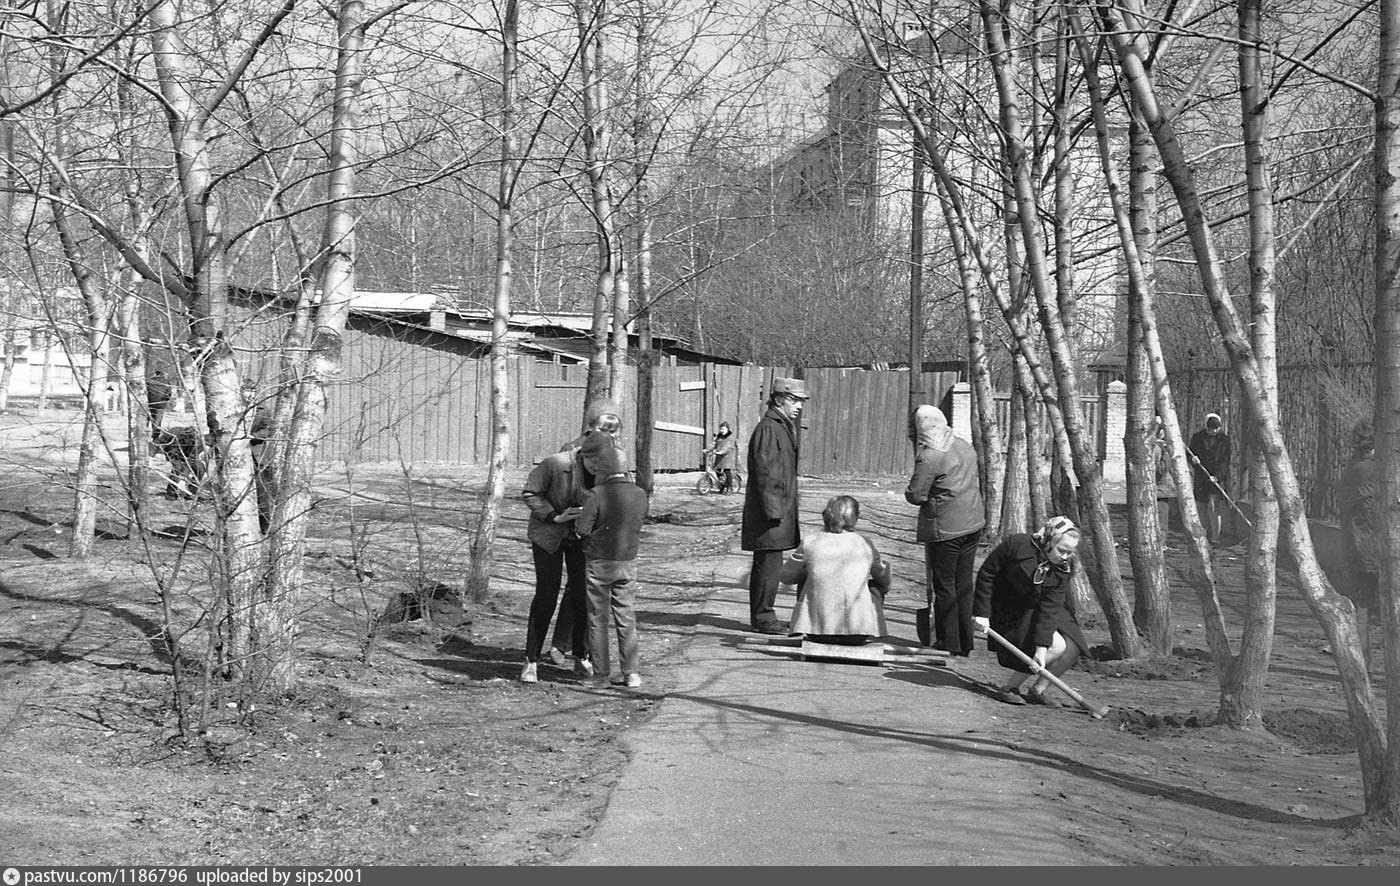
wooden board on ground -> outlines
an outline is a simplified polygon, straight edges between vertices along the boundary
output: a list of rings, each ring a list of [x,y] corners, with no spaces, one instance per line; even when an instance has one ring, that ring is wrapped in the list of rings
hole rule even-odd
[[[800,637],[750,637],[743,640],[745,644],[775,647],[777,651],[807,660],[875,664],[889,664],[900,662],[946,666],[947,652],[930,648],[883,643],[868,643],[861,645],[827,644],[810,641]]]

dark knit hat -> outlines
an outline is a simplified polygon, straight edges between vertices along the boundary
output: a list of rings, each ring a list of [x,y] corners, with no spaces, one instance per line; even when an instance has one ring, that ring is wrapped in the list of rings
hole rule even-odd
[[[623,470],[620,455],[610,434],[597,430],[592,430],[586,434],[580,450],[580,458],[585,459],[592,459],[592,472],[600,478],[616,474]],[[586,468],[589,462],[585,462]]]

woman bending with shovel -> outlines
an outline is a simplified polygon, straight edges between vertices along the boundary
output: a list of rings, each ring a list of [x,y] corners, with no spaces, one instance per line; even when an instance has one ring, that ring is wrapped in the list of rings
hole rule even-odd
[[[1057,678],[1072,667],[1089,648],[1079,625],[1065,603],[1081,533],[1071,520],[1062,516],[1051,517],[1036,533],[1009,535],[989,553],[977,574],[973,609],[975,630],[979,637],[988,637],[988,648],[997,653],[999,665],[1013,670],[1003,685],[993,692],[995,698],[1009,704],[1022,705],[1028,702],[1059,706],[1044,695],[1052,684],[1065,688]],[[1033,672],[1038,678],[1023,696],[1019,688]]]

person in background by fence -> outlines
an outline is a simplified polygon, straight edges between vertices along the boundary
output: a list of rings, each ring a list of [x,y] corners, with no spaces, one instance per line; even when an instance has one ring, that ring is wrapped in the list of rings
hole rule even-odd
[[[1351,600],[1356,609],[1356,619],[1366,667],[1370,667],[1371,650],[1369,613],[1377,608],[1379,597],[1379,572],[1383,550],[1380,542],[1383,535],[1376,506],[1376,472],[1374,460],[1374,428],[1370,419],[1363,419],[1354,426],[1351,433],[1351,459],[1339,480],[1336,494],[1339,520],[1345,552],[1351,568],[1350,580],[1338,583],[1337,591]]]
[[[1018,690],[1030,674],[1028,666],[1008,650],[993,641],[985,630],[989,627],[1045,669],[1059,678],[1090,648],[1076,619],[1066,602],[1081,532],[1069,518],[1055,515],[1033,534],[1018,533],[1005,537],[988,555],[977,573],[974,616],[976,635],[988,638],[988,648],[997,654],[998,663],[1012,671],[1002,686],[992,692],[995,698],[1009,704],[1021,705],[1027,702],[1059,706],[1044,694],[1053,684],[1042,674],[1023,696]]]
[[[942,410],[933,405],[920,405],[909,417],[909,437],[915,448],[915,466],[904,496],[909,503],[919,506],[916,539],[924,545],[927,612],[931,613],[932,637],[920,636],[921,643],[933,639],[933,646],[956,656],[968,656],[974,646],[973,609],[975,555],[985,524],[977,455],[971,444],[954,434]]]
[[[775,606],[784,551],[797,547],[802,540],[798,520],[798,430],[801,414],[809,397],[802,379],[774,377],[769,395],[767,411],[755,427],[748,443],[747,458],[748,484],[746,488],[741,531],[742,549],[753,553],[749,584],[751,629],[764,634],[779,635],[787,633],[787,625],[777,619]]]
[[[151,427],[153,434],[161,430],[164,413],[170,404],[172,391],[163,369],[157,368],[149,374],[146,383],[146,393]]]
[[[812,641],[845,645],[858,645],[887,634],[882,602],[890,584],[890,567],[869,539],[855,530],[860,514],[859,500],[847,495],[838,495],[829,500],[822,514],[824,531],[808,536],[785,562],[780,577],[782,583],[798,585],[797,598],[791,622],[791,633],[804,635]]]
[[[1221,417],[1215,413],[1208,413],[1204,427],[1193,434],[1189,442],[1189,448],[1193,470],[1193,492],[1209,542],[1214,546],[1220,542],[1225,510],[1229,507],[1229,474],[1232,454],[1230,436],[1224,431]]]
[[[722,421],[719,426],[715,435],[712,450],[714,458],[714,471],[719,480],[719,491],[723,493],[729,491],[733,486],[733,467],[735,455],[735,443],[730,425],[727,421]]]
[[[241,391],[244,398],[245,408],[251,410],[249,422],[250,450],[253,459],[255,488],[261,531],[266,534],[271,524],[271,517],[274,504],[275,467],[271,462],[266,445],[272,434],[273,412],[268,403],[260,398],[256,381],[247,378],[242,385]]]

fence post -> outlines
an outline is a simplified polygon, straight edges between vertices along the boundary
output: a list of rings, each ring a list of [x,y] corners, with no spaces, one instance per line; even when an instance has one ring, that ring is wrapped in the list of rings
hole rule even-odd
[[[967,382],[959,381],[952,386],[952,408],[951,425],[956,435],[969,442],[973,442],[972,419],[971,385]]]
[[[1102,468],[1102,476],[1105,482],[1124,484],[1126,475],[1124,438],[1126,431],[1126,383],[1121,380],[1114,380],[1106,386],[1103,404],[1103,420],[1104,448]]]

